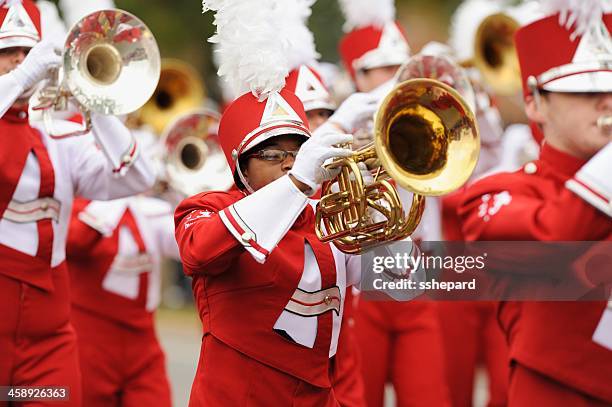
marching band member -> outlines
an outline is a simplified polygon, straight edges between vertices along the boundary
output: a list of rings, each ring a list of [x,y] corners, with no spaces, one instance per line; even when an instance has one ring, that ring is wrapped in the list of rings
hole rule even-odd
[[[507,398],[507,347],[495,315],[496,303],[484,301],[438,301],[437,306],[444,348],[446,375],[452,406],[472,406],[477,363],[482,362],[486,368],[488,387],[488,407],[505,406]],[[468,76],[474,90],[475,114],[479,129],[481,144],[479,161],[470,179],[477,179],[498,165],[501,156],[509,155],[501,149],[502,145],[501,139],[503,130],[500,114],[492,99],[490,92],[476,68],[468,68],[464,70]],[[462,241],[461,221],[456,211],[466,187],[465,186],[441,198],[442,214],[442,234],[445,241]],[[421,54],[443,55],[455,60],[457,55],[448,45],[437,43],[429,43],[421,50]],[[479,0],[469,2],[472,19],[478,11],[485,12],[491,3]],[[457,352],[456,343],[463,343],[462,352]],[[462,12],[469,15],[469,10],[465,10],[467,4],[462,4]],[[455,25],[460,25],[461,19],[453,21]],[[471,25],[465,23],[466,29]]]
[[[154,312],[160,301],[161,279],[161,263],[164,258],[179,259],[178,249],[173,232],[173,206],[161,199],[145,195],[139,195],[110,201],[101,201],[76,198],[73,208],[67,243],[67,263],[70,274],[72,306],[71,320],[77,333],[83,388],[83,404],[87,406],[125,406],[140,405],[171,406],[171,393],[165,365],[165,357],[155,333]],[[138,140],[149,151],[156,147],[156,139],[148,139],[144,133]]]
[[[51,43],[41,41],[40,14],[31,0],[0,2],[0,134],[5,135],[0,156],[0,174],[2,189],[0,195],[0,283],[2,293],[0,304],[4,317],[0,325],[0,346],[4,355],[0,360],[0,383],[17,386],[56,385],[69,387],[69,405],[80,405],[81,390],[74,331],[69,321],[68,275],[65,263],[65,244],[73,197],[77,194],[93,199],[111,199],[136,193],[150,187],[155,179],[147,161],[139,157],[137,147],[129,132],[116,118],[94,115],[92,132],[104,152],[97,150],[90,135],[55,141],[42,129],[28,124],[28,99],[32,89],[46,76],[49,68],[59,65],[60,59]]]
[[[184,201],[176,210],[176,236],[186,272],[194,277],[193,288],[204,330],[200,362],[192,390],[190,405],[248,404],[337,406],[331,377],[340,329],[345,289],[360,280],[360,257],[346,255],[331,245],[321,243],[315,234],[313,205],[307,197],[318,189],[321,182],[335,175],[321,166],[327,158],[349,156],[352,151],[332,145],[351,141],[351,135],[330,133],[330,126],[322,126],[311,137],[302,103],[294,94],[282,88],[288,70],[282,41],[271,41],[285,36],[287,27],[283,27],[286,7],[293,7],[282,0],[269,0],[255,3],[232,1],[232,7],[219,7],[220,2],[204,2],[204,8],[216,11],[217,34],[210,40],[220,42],[221,71],[229,82],[247,90],[224,111],[219,128],[219,139],[239,189],[199,194]],[[241,15],[258,22],[249,27],[241,26]]]
[[[67,241],[67,260],[71,279],[72,321],[78,336],[78,344],[83,385],[83,404],[89,406],[121,406],[144,405],[171,406],[170,388],[165,366],[165,357],[155,333],[153,316],[160,300],[161,278],[161,262],[163,258],[179,259],[178,250],[173,233],[173,207],[164,201],[150,196],[137,196],[113,201],[92,201],[78,198],[75,203]]]
[[[448,404],[444,372],[441,339],[434,304],[426,302],[399,303],[382,301],[358,301],[355,313],[355,331],[362,358],[362,372],[368,406],[383,406],[385,382],[389,381],[393,384],[397,397],[398,406],[417,405],[431,405],[442,406]],[[347,20],[345,28],[351,30],[340,40],[339,51],[344,65],[353,80],[357,93],[349,97],[338,109],[357,113],[351,104],[362,99],[370,102],[374,112],[385,93],[389,91],[399,67],[408,60],[410,49],[402,29],[394,19],[395,11],[393,1],[378,2],[375,8],[369,1],[341,0],[340,4]],[[428,200],[422,222],[414,236],[424,240],[439,240],[439,215],[435,200]],[[328,120],[349,132],[355,130],[343,122],[341,114],[336,114]],[[356,134],[356,145],[364,144],[371,139],[360,140]],[[373,113],[364,111],[362,118],[371,118]],[[408,192],[398,188],[403,201]],[[356,104],[367,108],[367,103]],[[402,316],[411,315],[411,319]]]
[[[519,171],[494,175],[483,179],[469,188],[459,209],[463,222],[463,232],[467,240],[485,240],[594,241],[612,239],[612,224],[609,208],[612,191],[608,175],[611,171],[612,141],[612,80],[610,40],[612,25],[612,10],[608,9],[602,14],[603,1],[581,3],[559,2],[541,18],[519,29],[515,37],[523,83],[527,116],[543,131],[545,140],[538,160],[526,164]],[[508,340],[511,373],[508,394],[508,406],[603,406],[612,404],[612,390],[609,379],[612,375],[612,323],[605,302],[501,302],[498,311],[498,317]]]
[[[410,54],[410,49],[405,35],[399,23],[395,21],[395,8],[393,2],[388,0],[381,2],[374,8],[370,2],[362,0],[340,0],[340,4],[347,21],[345,25],[346,32],[339,45],[339,51],[344,65],[359,92],[369,92],[391,79]]]

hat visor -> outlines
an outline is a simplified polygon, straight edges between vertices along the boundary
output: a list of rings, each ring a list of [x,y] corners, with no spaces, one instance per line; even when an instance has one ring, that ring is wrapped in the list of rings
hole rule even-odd
[[[601,93],[612,92],[612,71],[608,70],[606,71],[595,71],[578,73],[551,80],[542,86],[542,89],[551,92],[560,92],[573,93],[584,92]]]
[[[10,36],[12,37],[0,38],[0,49],[5,49],[9,48],[22,47],[31,48],[35,46],[39,42],[38,38],[27,36]]]
[[[305,111],[309,111],[321,109],[333,111],[335,111],[337,107],[332,103],[330,101],[320,100],[311,100],[313,101],[308,101],[304,102],[304,107]]]
[[[301,125],[294,123],[276,123],[275,125],[271,126],[267,129],[262,129],[246,143],[239,153],[239,157],[246,152],[253,149],[258,145],[274,137],[293,134],[309,138],[311,135],[307,129]]]
[[[378,49],[375,49],[368,52],[358,59],[353,62],[353,68],[356,70],[366,70],[391,66],[401,65],[409,59],[409,50],[407,49],[394,48],[390,49]]]

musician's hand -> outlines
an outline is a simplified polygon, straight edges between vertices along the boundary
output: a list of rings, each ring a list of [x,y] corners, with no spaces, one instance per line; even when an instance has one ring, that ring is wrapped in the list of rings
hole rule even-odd
[[[340,133],[333,127],[327,124],[324,124],[316,130],[310,138],[301,147],[297,155],[292,169],[288,172],[298,187],[305,183],[310,189],[309,194],[312,194],[318,190],[322,182],[333,178],[337,172],[324,168],[323,165],[327,159],[339,157],[346,157],[352,154],[352,150],[345,148],[333,147],[338,144],[350,143],[353,139],[352,135]]]
[[[32,48],[22,63],[10,73],[14,79],[24,90],[31,88],[46,77],[50,69],[54,68],[60,65],[62,58],[59,53],[60,51],[55,44],[49,41],[41,41]]]

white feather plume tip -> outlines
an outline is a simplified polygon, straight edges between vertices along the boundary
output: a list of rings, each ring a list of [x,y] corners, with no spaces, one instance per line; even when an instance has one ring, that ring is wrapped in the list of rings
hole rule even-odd
[[[312,51],[315,56],[313,35],[305,28],[305,21],[310,14],[311,0],[203,0],[203,12],[210,10],[215,12],[216,33],[208,40],[216,45],[216,58],[219,67],[218,73],[229,85],[238,96],[250,91],[261,100],[265,99],[270,93],[279,91],[285,86],[285,79],[298,57],[292,48],[306,46],[310,37],[312,44]]]
[[[381,28],[386,24],[395,20],[396,9],[395,9],[394,0],[378,0],[374,2],[371,0],[339,0],[341,8],[346,20],[344,25],[344,29],[347,33],[352,30],[372,25]]]
[[[7,8],[9,8],[15,5],[23,3],[22,2],[22,0],[0,0],[0,6]]]
[[[302,65],[313,65],[320,56],[316,51],[315,46],[314,36],[307,26],[307,21],[311,14],[311,8],[315,0],[294,0],[292,1],[286,1],[283,3],[287,9],[283,14],[286,16],[287,32],[286,38],[289,46],[287,54],[289,69],[292,70],[297,68]]]
[[[541,0],[543,11],[548,15],[559,13],[559,24],[570,30],[574,27],[570,38],[573,40],[578,36],[582,35],[592,27],[600,22],[604,13],[608,13],[612,12],[612,0]]]

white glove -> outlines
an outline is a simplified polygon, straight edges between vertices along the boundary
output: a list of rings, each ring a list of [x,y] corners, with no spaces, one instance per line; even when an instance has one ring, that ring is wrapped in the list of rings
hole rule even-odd
[[[362,178],[365,186],[368,186],[374,183],[374,179],[371,171],[369,170],[364,162],[360,162],[356,165],[359,167],[361,175]]]
[[[368,186],[374,183],[374,179],[371,172],[363,162],[356,163],[358,167],[365,186]],[[339,187],[338,182],[334,182],[331,188],[331,192],[335,193],[339,192]],[[351,172],[350,177],[350,181],[354,181],[355,177]]]
[[[612,142],[610,142],[584,165],[574,176],[574,177],[566,182],[566,187],[578,195],[587,202],[608,215],[612,218],[612,179],[610,175],[612,172]]]
[[[46,77],[50,69],[60,65],[62,58],[59,54],[59,50],[54,43],[47,41],[41,41],[32,48],[27,56],[21,64],[10,73],[18,84],[25,90],[31,88]]]
[[[95,113],[91,116],[92,124],[92,131],[97,143],[100,147],[108,160],[111,164],[114,172],[120,175],[124,175],[127,170],[132,164],[137,157],[139,152],[136,141],[128,128],[115,116],[108,116]]]
[[[325,123],[316,130],[313,134],[301,147],[292,168],[289,173],[299,181],[309,186],[311,195],[318,190],[323,181],[332,179],[337,173],[337,171],[329,170],[323,167],[324,162],[328,159],[338,157],[345,157],[349,156],[354,152],[347,148],[343,148],[333,147],[333,145],[353,142],[353,135],[340,133],[332,125]]]
[[[352,132],[357,124],[361,121],[372,118],[377,109],[380,97],[369,93],[354,93],[345,100],[328,120],[340,126],[345,132]]]

